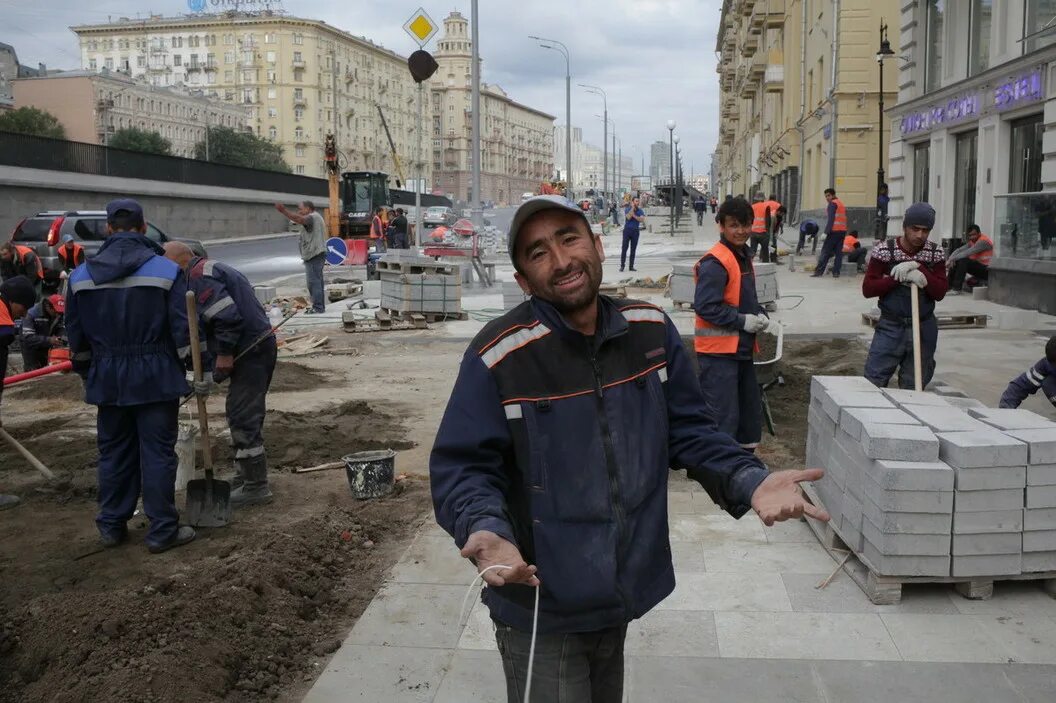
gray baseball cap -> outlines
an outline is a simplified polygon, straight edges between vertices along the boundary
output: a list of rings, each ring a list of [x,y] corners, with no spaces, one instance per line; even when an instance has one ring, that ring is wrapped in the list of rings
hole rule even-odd
[[[590,223],[582,209],[570,200],[560,195],[539,195],[531,198],[523,202],[516,210],[507,235],[507,247],[511,260],[513,260],[515,249],[514,245],[518,234],[521,228],[527,220],[536,214],[545,210],[556,209],[564,210],[579,215],[590,229]]]

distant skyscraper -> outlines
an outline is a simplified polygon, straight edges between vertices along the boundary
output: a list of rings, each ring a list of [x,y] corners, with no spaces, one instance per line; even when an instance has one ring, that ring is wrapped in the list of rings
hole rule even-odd
[[[650,167],[649,174],[654,182],[661,178],[667,178],[670,174],[670,146],[668,142],[664,141],[655,141],[650,148]]]

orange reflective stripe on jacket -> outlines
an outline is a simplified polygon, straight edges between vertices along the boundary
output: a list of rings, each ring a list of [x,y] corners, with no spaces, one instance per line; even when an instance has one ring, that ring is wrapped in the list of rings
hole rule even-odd
[[[754,233],[766,233],[766,216],[767,202],[752,203],[753,216],[754,214],[751,230]]]
[[[0,328],[7,327],[14,327],[14,321],[11,316],[8,306],[4,301],[0,301]],[[0,377],[3,376],[4,369],[0,369]]]
[[[843,249],[843,253],[850,253],[854,251],[855,246],[858,242],[858,238],[849,235],[844,238]]]
[[[832,202],[836,205],[836,209],[833,224],[832,231],[837,232],[841,231],[846,232],[848,228],[847,211],[845,206],[838,198],[834,198]]]
[[[697,353],[716,354],[736,354],[739,342],[739,331],[735,329],[718,327],[695,314],[694,331],[694,348]],[[723,266],[727,274],[727,282],[725,287],[723,301],[736,309],[740,304],[741,290],[741,271],[735,256],[731,250],[720,240],[700,261],[710,256],[716,258]],[[696,284],[699,273],[699,262],[694,271],[694,284]]]
[[[990,244],[990,249],[982,252],[978,252],[970,255],[969,258],[982,264],[982,265],[989,266],[993,256],[993,242],[986,234],[981,234],[977,241],[984,241]]]

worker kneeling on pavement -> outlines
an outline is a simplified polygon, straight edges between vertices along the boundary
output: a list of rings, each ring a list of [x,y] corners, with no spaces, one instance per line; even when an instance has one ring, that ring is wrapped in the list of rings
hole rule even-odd
[[[944,255],[941,249],[928,239],[935,222],[935,211],[928,203],[915,203],[908,208],[903,217],[903,234],[896,239],[888,239],[873,248],[863,283],[863,293],[866,298],[878,297],[881,316],[876,326],[865,367],[865,377],[879,387],[885,387],[898,369],[900,389],[913,389],[915,385],[913,354],[912,303],[910,285],[920,289],[919,302],[922,378],[922,387],[926,387],[934,374],[938,327],[934,314],[936,302],[943,299],[947,291],[947,274]]]
[[[21,320],[21,346],[25,372],[48,366],[50,350],[66,347],[64,318],[65,301],[62,296],[55,294],[43,299],[29,310]]]
[[[269,487],[266,455],[262,433],[266,410],[266,397],[276,365],[277,347],[270,323],[248,280],[237,269],[195,255],[187,245],[180,242],[170,242],[165,245],[165,256],[177,263],[186,274],[189,288],[195,293],[213,364],[214,382],[231,379],[226,401],[226,412],[235,458],[235,476],[232,482],[231,503],[236,507],[270,502],[273,497]]]
[[[718,212],[720,240],[695,266],[695,293],[693,306],[696,314],[694,344],[699,366],[699,383],[712,416],[720,430],[734,438],[742,447],[754,451],[762,440],[762,402],[754,367],[754,354],[757,348],[756,334],[765,331],[776,335],[780,330],[779,324],[769,319],[757,298],[752,253],[747,245],[753,219],[753,207],[741,198],[724,201]]]
[[[1011,381],[1001,397],[999,404],[999,408],[1018,408],[1027,397],[1039,391],[1056,407],[1056,336],[1052,336],[1048,341],[1045,347],[1045,357],[1040,360],[1028,370]]]
[[[2,405],[3,381],[6,377],[9,348],[16,337],[15,321],[25,315],[36,299],[36,292],[30,279],[23,276],[16,276],[0,282],[0,405]],[[0,494],[0,511],[17,506],[21,502],[17,496],[4,494]],[[0,415],[0,427],[2,427],[2,415]]]
[[[133,515],[140,493],[150,525],[145,541],[154,553],[188,543],[196,536],[192,527],[179,525],[175,498],[176,452],[179,400],[191,391],[184,374],[192,361],[186,303],[187,282],[178,265],[164,258],[161,247],[147,238],[143,210],[137,201],[123,198],[107,204],[107,239],[94,257],[71,272],[66,304],[66,324],[74,370],[85,380],[86,402],[98,406],[98,498],[100,509],[96,521],[103,547],[117,547],[128,538],[127,522]]]

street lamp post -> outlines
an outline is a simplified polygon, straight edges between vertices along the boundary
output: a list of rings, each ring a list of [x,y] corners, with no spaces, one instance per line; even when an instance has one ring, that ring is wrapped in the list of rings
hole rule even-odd
[[[670,171],[669,172],[670,183],[672,187],[669,199],[669,213],[670,237],[674,238],[674,209],[673,186],[674,160],[674,130],[677,123],[673,120],[668,120],[667,125],[669,132]]]
[[[891,48],[888,38],[888,26],[882,22],[880,28],[880,48],[876,55],[879,70],[878,131],[878,160],[877,183],[877,213],[875,234],[878,240],[886,231],[886,225],[879,211],[879,201],[885,181],[885,172],[883,166],[884,145],[883,136],[884,99],[884,60],[888,57],[892,56],[896,53]]]
[[[571,94],[570,71],[570,58],[568,48],[560,41],[534,36],[528,37],[537,41],[542,48],[558,51],[564,56],[566,63],[566,179],[565,197],[573,200],[572,181],[571,127]]]
[[[474,226],[479,229],[483,226],[483,215],[481,199],[481,168],[480,71],[478,19],[478,0],[471,1],[471,108],[472,112],[471,127],[471,148],[472,152],[471,167],[471,188],[472,192],[471,215]]]
[[[678,146],[680,139],[679,135],[673,135],[673,141],[675,148],[675,156],[674,167],[672,171],[672,199],[676,221],[676,225],[678,225],[681,217],[681,205],[682,197],[681,180],[677,177],[680,173],[681,165],[680,149]],[[676,199],[674,188],[677,184],[678,190]]]
[[[607,160],[608,126],[609,122],[607,108],[607,97],[605,91],[599,87],[586,84],[577,84],[581,87],[584,88],[589,92],[602,96],[604,109],[603,110],[604,131],[603,140],[603,192],[608,192],[608,164]]]

